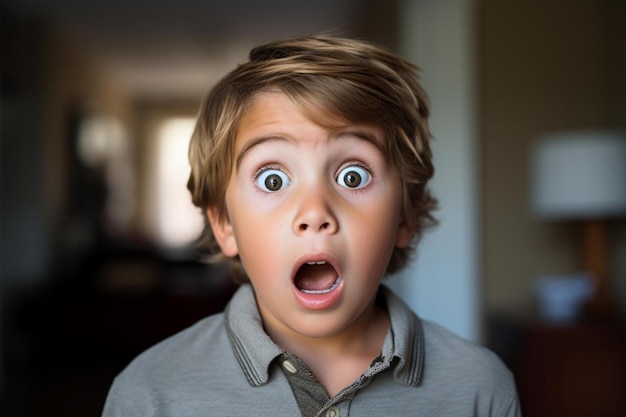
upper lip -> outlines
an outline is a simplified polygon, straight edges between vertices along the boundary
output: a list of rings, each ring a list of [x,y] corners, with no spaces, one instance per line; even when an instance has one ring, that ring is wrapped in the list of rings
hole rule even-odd
[[[293,269],[291,273],[291,277],[292,283],[295,278],[298,271],[302,266],[308,263],[314,262],[315,263],[321,262],[325,262],[331,265],[334,269],[339,277],[343,276],[338,260],[333,256],[329,254],[325,253],[317,253],[313,254],[307,254],[299,258],[295,263]]]

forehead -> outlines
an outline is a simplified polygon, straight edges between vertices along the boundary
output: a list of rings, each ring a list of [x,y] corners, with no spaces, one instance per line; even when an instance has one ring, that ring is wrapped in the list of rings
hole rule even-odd
[[[235,137],[237,142],[244,140],[249,136],[267,133],[280,133],[284,130],[286,134],[292,133],[297,136],[306,137],[308,133],[323,131],[330,136],[340,136],[343,132],[357,131],[361,132],[382,149],[386,147],[386,136],[382,128],[371,122],[351,122],[341,115],[315,104],[310,100],[300,97],[292,97],[279,90],[272,90],[257,93],[250,99],[237,124]]]
[[[286,94],[280,90],[274,88],[274,90],[259,92],[252,96],[240,120],[239,125],[244,125],[257,124],[261,126],[268,124],[284,121],[301,121],[311,122],[319,126],[330,130],[342,128],[350,123],[340,116],[333,113],[300,97],[295,98]]]

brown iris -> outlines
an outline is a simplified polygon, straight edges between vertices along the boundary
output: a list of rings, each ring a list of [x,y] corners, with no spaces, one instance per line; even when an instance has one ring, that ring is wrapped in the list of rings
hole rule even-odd
[[[354,171],[350,171],[346,173],[345,173],[343,179],[344,183],[347,187],[354,188],[358,187],[361,183],[362,182],[362,178],[360,174],[358,172]]]
[[[283,184],[283,180],[280,176],[275,174],[270,174],[272,175],[268,175],[265,179],[265,185],[268,190],[273,191],[277,191],[281,189]]]

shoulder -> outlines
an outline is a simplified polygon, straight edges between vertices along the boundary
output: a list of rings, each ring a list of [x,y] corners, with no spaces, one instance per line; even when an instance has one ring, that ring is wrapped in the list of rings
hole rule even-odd
[[[518,406],[517,401],[517,393],[513,376],[510,371],[496,354],[484,347],[460,337],[439,325],[426,320],[422,320],[425,342],[424,385],[429,386],[443,393],[453,393],[457,396],[472,398],[477,408],[506,410],[514,416]]]
[[[158,414],[164,403],[171,403],[172,398],[194,390],[198,380],[209,384],[216,381],[215,375],[235,374],[238,366],[228,357],[232,355],[222,313],[204,319],[184,330],[160,342],[137,356],[115,379],[108,394],[103,415],[110,416]]]
[[[120,375],[130,375],[139,374],[149,376],[155,372],[159,372],[154,365],[158,364],[161,369],[176,369],[189,364],[190,360],[192,361],[200,356],[206,360],[208,352],[212,352],[210,356],[216,357],[228,352],[229,344],[224,322],[224,314],[220,313],[203,319],[191,326],[149,348],[134,359]]]
[[[451,365],[458,366],[465,366],[471,371],[476,371],[481,369],[485,372],[494,372],[497,374],[510,375],[510,372],[495,353],[484,347],[475,343],[462,338],[443,327],[427,320],[422,320],[425,341],[426,357],[434,360],[447,362]]]

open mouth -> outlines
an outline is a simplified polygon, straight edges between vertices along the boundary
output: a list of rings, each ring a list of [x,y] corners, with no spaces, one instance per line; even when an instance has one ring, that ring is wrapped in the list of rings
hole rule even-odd
[[[294,283],[298,290],[306,294],[324,294],[329,293],[338,287],[341,281],[335,268],[330,264],[324,261],[318,261],[314,262],[307,262],[300,267],[296,273]]]

